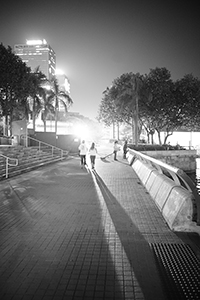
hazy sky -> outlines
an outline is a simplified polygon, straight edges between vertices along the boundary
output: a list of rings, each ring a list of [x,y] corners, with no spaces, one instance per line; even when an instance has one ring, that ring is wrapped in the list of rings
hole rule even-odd
[[[27,39],[46,39],[56,53],[57,68],[62,69],[69,78],[71,85],[71,96],[74,102],[71,111],[75,111],[94,119],[97,115],[98,108],[102,97],[102,93],[112,82],[116,78],[127,72],[139,73],[144,74],[149,72],[150,68],[165,67],[170,71],[173,79],[179,79],[189,72],[200,78],[200,16],[199,2],[194,0],[190,1],[181,1],[127,0],[118,1],[108,0],[41,0],[27,1],[5,0],[0,9],[0,41],[5,47],[9,45],[13,48],[14,44],[25,43]]]

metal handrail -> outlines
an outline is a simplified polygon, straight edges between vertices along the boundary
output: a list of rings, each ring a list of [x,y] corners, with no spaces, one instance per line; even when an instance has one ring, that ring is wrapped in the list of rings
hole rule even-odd
[[[61,159],[63,156],[63,152],[65,152],[61,149],[57,147],[47,143],[41,141],[26,135],[24,136],[25,135],[21,135],[21,138],[25,140],[26,141],[28,140],[26,139],[32,140],[38,143],[39,144],[38,148],[39,146],[39,151],[42,151],[43,150],[41,146],[42,145],[43,145],[47,146],[51,148],[52,158],[54,154],[54,149],[60,152]]]
[[[0,154],[0,156],[4,157],[6,160],[6,178],[8,178],[9,168],[9,166],[17,166],[18,164],[18,159],[14,158],[11,158],[2,154]],[[14,164],[10,163],[9,164],[9,160],[13,160],[16,162]]]
[[[197,222],[197,225],[200,225],[200,196],[193,181],[190,178],[183,170],[169,165],[165,163],[147,155],[132,149],[128,148],[128,152],[134,157],[130,163],[132,164],[136,158],[140,160],[145,162],[145,163],[150,165],[160,173],[165,175],[171,178],[176,184],[181,186],[185,188],[192,193],[195,203],[197,211],[197,216],[195,217]]]

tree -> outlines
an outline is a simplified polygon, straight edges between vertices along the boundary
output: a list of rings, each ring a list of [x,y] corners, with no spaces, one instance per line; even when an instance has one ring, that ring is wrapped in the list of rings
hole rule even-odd
[[[190,129],[199,128],[200,114],[200,83],[199,79],[190,74],[185,75],[183,78],[174,82],[172,81],[170,72],[165,68],[154,68],[156,69],[151,69],[149,74],[145,76],[144,83],[145,89],[148,89],[151,95],[148,99],[143,108],[143,125],[151,129],[148,131],[157,131],[160,144],[162,144],[160,136],[160,131],[165,131],[166,133],[163,143],[165,144],[169,136],[173,134],[173,131],[182,128]]]
[[[176,81],[175,84],[176,101],[179,109],[179,115],[181,119],[181,126],[192,130],[196,129],[200,130],[200,80],[192,75],[193,74],[187,74],[181,79]]]
[[[32,112],[33,128],[33,132],[35,132],[35,122],[36,118],[42,110],[43,108],[43,101],[45,97],[46,99],[46,93],[45,84],[47,84],[47,80],[45,75],[39,70],[39,68],[38,66],[32,74],[31,72],[30,79],[30,97],[29,102],[31,102]]]
[[[138,145],[138,135],[141,129],[140,127],[138,130],[139,120],[139,110],[140,102],[144,99],[143,81],[143,77],[139,73],[135,74],[131,73],[125,73],[119,77],[114,80],[110,88],[109,88],[104,92],[104,96],[100,105],[98,120],[102,120],[105,124],[109,125],[116,122],[123,122],[131,126],[132,130],[132,139],[135,140],[135,144]]]
[[[151,69],[149,74],[144,77],[144,87],[146,91],[147,89],[150,96],[146,100],[143,104],[143,123],[149,124],[151,129],[148,131],[154,132],[154,130],[158,132],[159,143],[162,144],[161,138],[160,134],[162,130],[167,132],[164,143],[166,143],[167,137],[173,133],[174,127],[174,119],[178,120],[178,108],[176,104],[173,91],[174,91],[174,85],[171,76],[170,72],[165,68],[154,68],[156,69]]]
[[[57,134],[57,128],[58,114],[59,104],[61,104],[64,108],[66,112],[67,112],[70,105],[72,105],[73,102],[71,98],[68,94],[61,90],[60,90],[58,82],[56,78],[57,77],[53,77],[51,81],[50,80],[51,89],[49,97],[49,101],[54,101],[55,115],[55,131]]]
[[[132,130],[133,140],[135,139],[135,145],[138,146],[138,139],[139,111],[139,103],[141,99],[142,93],[141,95],[143,84],[143,77],[139,73],[135,74],[131,73],[127,73],[123,74],[118,78],[114,80],[112,87],[110,91],[111,95],[115,101],[115,105],[118,113],[123,121],[132,126]]]
[[[0,71],[1,69],[0,76],[0,104],[1,112],[2,116],[5,116],[6,124],[12,135],[12,129],[11,124],[13,119],[19,112],[26,117],[27,117],[29,110],[29,106],[27,102],[27,99],[29,95],[29,91],[30,85],[29,86],[30,71],[31,71],[21,59],[13,53],[11,47],[6,48],[0,43]]]
[[[115,118],[132,126],[132,134],[135,139],[135,144],[137,145],[138,138],[137,136],[142,126],[146,129],[149,141],[153,142],[153,134],[157,132],[160,144],[167,142],[167,138],[174,133],[173,131],[184,127],[190,130],[200,130],[200,80],[189,73],[181,79],[174,82],[171,78],[171,74],[165,67],[150,69],[149,74],[144,75],[129,73],[123,74],[114,80],[112,86],[106,90],[100,106],[99,119],[108,124]],[[166,133],[163,141],[161,141],[161,131]]]
[[[46,120],[49,115],[55,115],[54,98],[53,98],[51,93],[47,92],[49,91],[47,89],[45,92],[44,90],[43,97],[43,101],[42,116],[42,120],[44,124],[44,132],[46,132]]]
[[[119,115],[118,114],[114,99],[111,94],[110,92],[110,88],[106,87],[108,88],[103,92],[103,96],[102,100],[100,104],[97,120],[100,122],[102,122],[107,126],[113,125],[113,138],[115,138],[115,126],[116,122],[118,124],[121,120]]]

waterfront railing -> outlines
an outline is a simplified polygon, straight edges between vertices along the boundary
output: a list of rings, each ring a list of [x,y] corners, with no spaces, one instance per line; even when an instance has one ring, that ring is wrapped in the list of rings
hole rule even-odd
[[[163,162],[133,149],[128,149],[129,152],[133,158],[131,164],[133,163],[135,159],[138,159],[142,161],[146,164],[150,165],[160,173],[170,178],[174,181],[176,185],[179,185],[183,187],[192,193],[194,200],[193,206],[194,208],[193,217],[193,221],[195,221],[199,226],[200,224],[200,196],[197,189],[195,184],[191,179],[183,170],[169,165]]]

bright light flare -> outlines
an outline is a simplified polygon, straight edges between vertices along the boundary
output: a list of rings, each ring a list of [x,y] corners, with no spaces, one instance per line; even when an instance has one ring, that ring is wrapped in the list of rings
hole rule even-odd
[[[83,124],[76,124],[78,125],[74,125],[74,130],[73,130],[75,135],[79,137],[81,139],[88,140],[90,137],[90,132],[87,126]]]
[[[46,40],[44,39],[42,40],[26,40],[26,44],[29,45],[42,45],[45,44],[43,45],[47,44]]]
[[[57,68],[55,71],[55,74],[58,75],[64,75],[64,71],[60,69]]]

